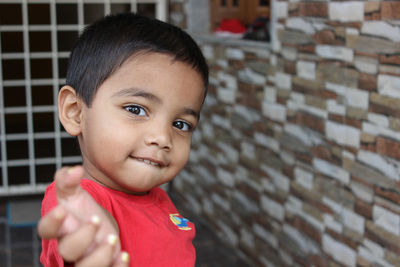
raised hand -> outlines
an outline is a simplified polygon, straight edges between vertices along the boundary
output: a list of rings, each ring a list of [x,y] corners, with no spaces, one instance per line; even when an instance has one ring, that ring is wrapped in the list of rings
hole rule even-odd
[[[129,257],[127,253],[121,252],[120,243],[118,239],[118,226],[112,216],[98,204],[86,191],[81,188],[80,183],[84,172],[82,167],[78,166],[70,168],[63,168],[57,171],[55,178],[58,205],[40,220],[38,226],[38,232],[42,239],[57,239],[59,253],[65,262],[74,263],[76,267],[97,266],[95,267],[107,266],[120,267],[129,265]]]

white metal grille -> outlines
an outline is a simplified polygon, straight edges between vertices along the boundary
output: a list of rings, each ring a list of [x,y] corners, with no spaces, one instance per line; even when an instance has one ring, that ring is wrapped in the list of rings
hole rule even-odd
[[[158,18],[165,21],[167,17],[167,0],[19,0],[7,1],[1,0],[0,5],[0,176],[0,195],[10,195],[27,194],[43,192],[45,188],[52,179],[54,171],[64,165],[80,164],[81,159],[76,140],[65,132],[59,122],[56,107],[58,90],[65,82],[66,67],[70,49],[84,26],[107,14],[131,11]]]

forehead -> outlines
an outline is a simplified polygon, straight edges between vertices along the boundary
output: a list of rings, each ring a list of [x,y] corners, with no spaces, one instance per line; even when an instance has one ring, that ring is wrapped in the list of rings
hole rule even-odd
[[[175,60],[170,55],[150,52],[151,53],[141,53],[133,55],[126,60],[99,88],[99,93],[105,89],[110,93],[114,93],[118,90],[123,90],[129,88],[138,88],[146,90],[151,90],[155,93],[163,93],[168,92],[169,95],[173,95],[186,101],[197,101],[203,102],[205,95],[205,90],[204,81],[200,73],[190,65],[184,62]]]
[[[203,86],[206,91],[207,87],[207,82],[204,78],[203,74],[200,70],[195,67],[197,65],[182,60],[176,59],[175,55],[167,53],[158,52],[143,50],[139,50],[141,51],[136,52],[128,57],[123,62],[119,68],[123,67],[126,64],[133,62],[133,64],[142,64],[148,62],[155,62],[160,63],[161,61],[170,65],[171,67],[174,63],[178,63],[178,65],[184,65],[192,71],[197,73],[203,82]]]

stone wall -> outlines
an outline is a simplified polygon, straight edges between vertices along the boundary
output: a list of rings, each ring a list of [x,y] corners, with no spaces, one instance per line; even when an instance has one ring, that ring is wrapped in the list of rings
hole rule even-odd
[[[209,95],[202,112],[201,122],[193,137],[193,148],[189,164],[175,181],[174,186],[184,197],[188,206],[203,218],[226,242],[235,247],[241,255],[257,266],[400,266],[400,17],[400,1],[274,1],[276,39],[271,46],[252,43],[228,42],[214,38],[197,37],[209,62],[211,71]]]

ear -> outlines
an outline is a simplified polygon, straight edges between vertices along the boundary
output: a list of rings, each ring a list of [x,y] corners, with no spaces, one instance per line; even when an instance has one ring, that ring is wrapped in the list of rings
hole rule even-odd
[[[72,136],[76,136],[80,135],[81,131],[81,122],[82,108],[84,104],[81,98],[77,96],[75,89],[67,85],[62,87],[59,93],[58,98],[59,118],[66,131]]]

